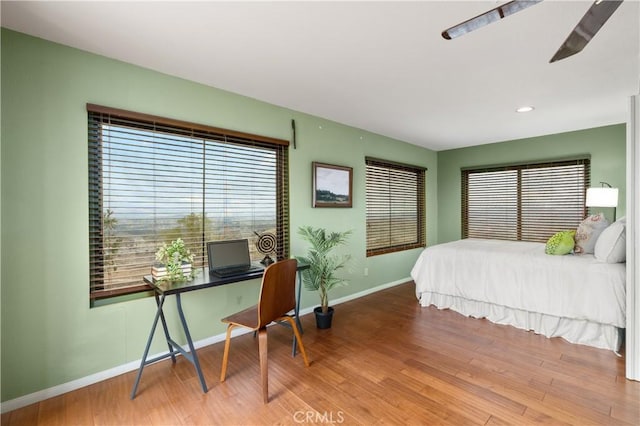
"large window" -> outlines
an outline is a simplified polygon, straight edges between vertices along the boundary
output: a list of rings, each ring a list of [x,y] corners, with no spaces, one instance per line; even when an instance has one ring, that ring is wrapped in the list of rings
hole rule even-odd
[[[587,158],[574,160],[478,169],[462,170],[462,238],[482,238],[546,242],[550,236],[559,231],[575,229],[586,215],[585,194],[590,181],[590,162]]]
[[[367,256],[371,256],[426,246],[425,224],[425,168],[401,164],[373,158],[366,157],[366,238]]]
[[[195,257],[195,267],[206,266],[206,241],[249,238],[253,261],[262,258],[253,245],[259,233],[270,232],[277,236],[277,259],[289,257],[288,176],[288,142],[284,141],[88,104],[89,176],[89,213],[90,293],[92,299],[148,290],[141,278],[150,273],[156,250],[162,243],[182,238]]]

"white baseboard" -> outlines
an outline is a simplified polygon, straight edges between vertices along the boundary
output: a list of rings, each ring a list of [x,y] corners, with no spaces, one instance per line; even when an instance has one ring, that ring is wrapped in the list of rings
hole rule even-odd
[[[78,379],[29,394],[10,400],[0,403],[0,413],[5,413],[69,392],[106,380],[131,371],[137,370],[140,365],[140,359]],[[365,296],[372,293],[405,283],[411,280],[411,278],[404,279],[385,284],[346,296],[331,301],[331,306],[336,305]],[[194,342],[194,347],[197,349],[217,343],[225,340],[225,333],[222,333]],[[247,329],[240,329],[236,328],[232,333],[232,338],[252,331]],[[313,307],[309,307],[301,310],[299,315],[304,315],[313,312]],[[148,360],[168,353],[169,352],[165,352],[148,356]],[[188,351],[186,344],[183,348]]]
[[[383,290],[402,284],[406,283],[412,280],[411,276],[403,279],[384,284],[359,292],[333,300],[332,299],[330,305],[335,305],[339,304],[362,297]],[[300,312],[308,313],[313,312],[313,308],[308,308]]]

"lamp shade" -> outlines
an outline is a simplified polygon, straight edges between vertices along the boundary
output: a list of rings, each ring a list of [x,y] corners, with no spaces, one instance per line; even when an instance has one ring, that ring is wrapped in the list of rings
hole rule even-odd
[[[588,207],[617,207],[618,201],[618,188],[602,188],[594,187],[587,189],[586,197],[586,201],[585,205]]]

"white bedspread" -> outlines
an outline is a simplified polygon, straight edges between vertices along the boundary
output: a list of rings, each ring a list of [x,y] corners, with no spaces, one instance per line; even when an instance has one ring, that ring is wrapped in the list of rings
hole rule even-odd
[[[525,311],[545,314],[563,318],[592,321],[621,328],[625,328],[625,264],[608,264],[599,262],[591,255],[577,255],[551,256],[544,253],[545,244],[539,243],[472,239],[465,239],[426,248],[420,256],[411,273],[416,285],[416,294],[419,300],[424,292],[459,297]]]

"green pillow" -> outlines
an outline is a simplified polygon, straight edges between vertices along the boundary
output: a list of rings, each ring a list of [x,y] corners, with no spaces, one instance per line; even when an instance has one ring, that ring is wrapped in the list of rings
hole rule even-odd
[[[577,231],[561,231],[552,236],[547,242],[545,249],[545,253],[551,255],[564,255],[572,252],[574,248],[575,242],[574,237]]]

